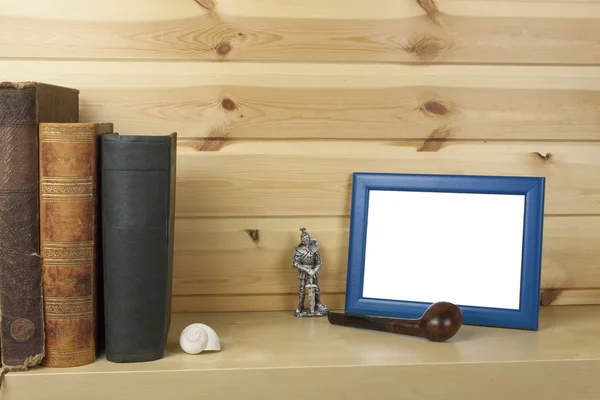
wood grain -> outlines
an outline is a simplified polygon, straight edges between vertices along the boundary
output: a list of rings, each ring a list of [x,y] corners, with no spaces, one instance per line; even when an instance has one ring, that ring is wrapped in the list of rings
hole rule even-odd
[[[545,301],[542,305],[557,306],[592,305],[596,305],[600,304],[600,289],[549,289],[542,291],[541,299]]]
[[[540,311],[540,331],[535,332],[464,325],[454,338],[442,344],[391,334],[333,326],[324,318],[298,319],[286,312],[204,313],[177,314],[173,316],[165,357],[151,363],[109,363],[102,357],[88,366],[62,369],[36,368],[26,372],[6,374],[2,400],[40,399],[55,400],[141,398],[151,400],[172,398],[174,392],[180,400],[205,398],[262,400],[267,399],[302,400],[308,398],[339,400],[361,400],[367,398],[382,400],[439,400],[442,395],[445,400],[481,399],[494,400],[572,399],[583,400],[595,399],[600,391],[600,364],[599,307],[546,307]],[[185,354],[179,346],[178,339],[182,329],[193,322],[203,322],[215,329],[221,340],[222,351],[193,355]],[[311,382],[301,390],[290,390],[299,382]],[[431,376],[444,378],[432,385]],[[50,389],[69,387],[68,391]]]
[[[564,216],[560,217],[546,217],[544,223],[542,284],[543,288],[551,289],[556,288],[560,289],[569,288],[600,288],[600,242],[600,216]]]
[[[418,365],[402,363],[392,365],[382,352],[375,356],[364,353],[363,365],[338,365],[313,368],[300,367],[270,368],[237,368],[199,370],[159,370],[163,363],[150,364],[157,370],[140,371],[140,365],[130,365],[130,369],[119,373],[68,371],[54,375],[39,374],[37,369],[24,377],[13,373],[6,376],[6,395],[2,400],[31,400],[44,390],[44,400],[98,400],[136,396],[148,400],[168,399],[176,391],[178,400],[196,400],[200,396],[208,398],[256,400],[271,399],[303,400],[308,397],[332,400],[361,400],[374,397],[379,400],[413,400],[413,393],[418,393],[418,400],[438,400],[442,392],[445,400],[481,399],[492,400],[518,399],[523,400],[547,399],[593,400],[600,390],[600,383],[596,377],[600,374],[600,363],[597,359],[569,361],[555,360],[544,362],[533,361],[468,363],[430,363]],[[265,342],[245,340],[250,350],[244,352],[250,360],[269,358],[285,358],[279,348],[263,347]],[[205,356],[180,355],[170,358],[182,366],[195,365],[198,360],[221,360],[225,354]],[[399,377],[414,388],[407,397],[396,394]],[[294,344],[320,340],[318,333],[302,330],[307,336],[298,339]],[[291,390],[299,381],[312,383],[305,390]],[[447,377],[434,386],[430,381],[432,375]],[[390,348],[404,348],[404,340],[388,344]],[[341,347],[352,353],[353,346],[365,347],[351,342]],[[69,391],[48,390],[49,387],[69,387]],[[527,346],[525,339],[515,345],[520,349]],[[428,354],[439,352],[439,348],[428,350]],[[99,361],[99,365],[106,366],[107,361]],[[505,346],[508,352],[516,347]],[[237,342],[232,338],[232,347]]]
[[[172,297],[172,311],[178,313],[207,312],[254,312],[289,311],[292,316],[299,300],[297,294],[287,293],[289,294],[256,294],[210,295],[177,295]],[[543,289],[540,294],[541,306],[562,306],[600,305],[600,289],[570,289]],[[333,310],[343,310],[345,303],[345,293],[322,293],[322,301]]]
[[[348,218],[324,218],[286,217],[282,218],[222,218],[180,219],[176,221],[176,234],[173,291],[175,295],[196,296],[219,296],[230,307],[242,307],[247,310],[257,306],[264,311],[285,305],[286,309],[295,308],[298,290],[295,270],[290,266],[294,247],[299,243],[299,227],[306,227],[309,233],[319,240],[324,266],[320,273],[322,293],[344,293],[346,281],[349,225]],[[597,267],[600,259],[600,217],[550,216],[545,218],[544,226],[541,285],[543,289],[595,288],[600,287],[600,271]],[[215,304],[214,300],[204,298],[207,304]],[[235,296],[248,295],[242,300]]]
[[[255,312],[290,311],[290,317],[294,319],[293,312],[298,304],[298,295],[289,293],[287,294],[264,294],[250,295],[246,294],[224,295],[176,295],[172,297],[172,311],[178,313],[205,312]],[[322,298],[322,302],[332,309],[341,310],[344,308],[345,296],[343,293],[321,293]]]
[[[412,67],[388,65],[322,65],[229,63],[225,64],[161,62],[48,62],[0,61],[3,80],[39,80],[81,89],[81,121],[114,121],[116,130],[122,133],[162,134],[176,130],[181,138],[283,139],[297,138],[358,139],[424,139],[429,138],[502,140],[600,140],[600,68],[451,66]]]
[[[344,216],[350,213],[352,172],[392,172],[415,173],[510,175],[520,176],[529,175],[546,177],[545,214],[600,214],[600,143],[552,142],[443,142],[433,151],[422,151],[424,141],[225,141],[207,151],[204,142],[180,141],[178,152],[178,197],[176,212],[179,217],[205,216]]]
[[[437,1],[434,9],[420,6],[417,0],[381,0],[374,4],[347,1],[287,0],[278,2],[277,7],[267,0],[213,0],[129,1],[107,0],[83,6],[75,0],[31,1],[5,0],[0,16],[0,53],[3,57],[94,59],[142,59],[292,61],[312,61],[438,63],[515,63],[598,64],[600,57],[600,6],[597,2],[515,1],[471,1],[451,0]]]
[[[204,218],[202,219],[176,219],[176,233],[174,264],[173,291],[174,295],[285,294],[298,292],[298,281],[296,277],[296,271],[291,264],[294,248],[299,242],[299,228],[305,224],[310,233],[319,239],[324,266],[320,273],[322,292],[341,292],[345,291],[348,229],[346,218]]]
[[[176,311],[294,310],[297,299],[297,281],[290,264],[291,251],[298,241],[298,227],[306,225],[321,240],[323,255],[330,265],[322,271],[323,298],[332,308],[343,308],[352,171],[533,175],[547,177],[541,301],[549,305],[600,304],[599,240],[600,236],[600,0],[381,0],[374,3],[308,0],[217,0],[110,0],[84,4],[76,0],[0,0],[0,80],[37,80],[81,89],[81,122],[111,121],[122,134],[162,134],[178,131],[177,232],[173,306]]]

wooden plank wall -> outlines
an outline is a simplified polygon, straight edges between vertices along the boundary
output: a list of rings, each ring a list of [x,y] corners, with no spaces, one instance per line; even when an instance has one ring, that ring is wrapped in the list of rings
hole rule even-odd
[[[323,301],[334,307],[342,307],[345,282],[351,172],[362,171],[539,175],[548,178],[542,276],[543,304],[600,304],[600,0],[329,0],[103,0],[0,0],[0,80],[35,80],[80,88],[83,121],[112,121],[121,134],[179,134],[174,307],[175,311],[290,310],[296,307],[297,281],[289,261],[303,226],[320,240],[325,265],[322,274]]]

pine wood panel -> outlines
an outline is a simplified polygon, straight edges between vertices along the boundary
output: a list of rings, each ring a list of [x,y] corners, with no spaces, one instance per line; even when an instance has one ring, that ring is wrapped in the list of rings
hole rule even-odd
[[[244,139],[300,138],[359,139],[423,139],[431,137],[453,139],[531,139],[600,140],[600,67],[564,67],[431,66],[357,65],[348,64],[324,65],[228,63],[128,62],[46,62],[0,61],[1,80],[38,80],[79,88],[81,92],[81,120],[86,121],[113,121],[118,132],[162,134],[177,130],[179,138],[206,137]]]
[[[577,217],[570,216],[566,217],[546,217],[544,223],[542,284],[542,288],[575,288],[600,288],[600,216],[585,216]]]
[[[310,234],[319,240],[324,266],[320,273],[322,293],[345,293],[347,264],[349,218],[289,218],[239,218],[177,219],[176,232],[173,291],[174,295],[254,296],[247,307],[251,309],[255,303],[266,304],[265,295],[275,295],[273,307],[284,304],[288,308],[293,297],[294,309],[298,291],[297,271],[290,266],[294,248],[299,242],[299,227],[306,227]],[[600,288],[600,270],[598,266],[600,259],[600,216],[575,217],[545,217],[542,262],[542,289]],[[229,299],[224,302],[243,306],[245,302]],[[283,294],[292,294],[291,298],[282,298]]]
[[[289,294],[261,294],[251,295],[247,294],[225,295],[176,295],[172,297],[172,311],[178,313],[203,312],[235,312],[246,311],[251,312],[290,311],[290,316],[293,316],[293,310],[295,310],[298,304],[298,294],[287,293]],[[330,309],[339,310],[344,310],[345,295],[341,293],[321,293],[322,302],[327,305]]]
[[[198,151],[197,148],[207,149],[205,144],[180,141],[177,160],[178,177],[176,214],[180,217],[201,216],[343,216],[350,213],[351,186],[352,172],[369,172],[440,173],[502,175],[529,175],[546,177],[546,214],[600,214],[600,143],[520,142],[449,142],[428,140],[414,142],[398,141],[225,141],[215,144],[210,151]]]
[[[345,291],[348,230],[346,218],[209,218],[205,219],[176,219],[176,231],[173,284],[173,295],[199,295],[282,294],[298,292],[297,272],[291,265],[294,248],[299,242],[299,228],[305,224],[310,233],[319,239],[324,266],[320,273],[322,292],[341,292]]]
[[[0,52],[4,57],[102,59],[149,59],[293,61],[492,63],[549,63],[598,64],[600,57],[600,3],[590,2],[459,0],[422,1],[412,0],[379,0],[373,3],[338,0],[286,0],[275,3],[265,0],[111,0],[83,3],[73,0],[35,1],[4,0],[0,16]]]
[[[600,364],[599,360],[506,362],[460,363],[432,363],[421,365],[370,365],[367,360],[385,360],[384,354],[374,358],[365,352],[363,365],[324,366],[316,368],[297,367],[275,368],[238,368],[203,370],[157,370],[162,363],[150,363],[156,370],[139,372],[139,365],[132,365],[129,370],[118,373],[98,372],[87,373],[76,370],[72,373],[38,374],[36,369],[24,377],[13,373],[6,376],[6,395],[2,400],[23,400],[40,399],[39,394],[44,391],[44,400],[98,400],[128,398],[142,398],[146,400],[161,400],[176,395],[178,400],[196,400],[200,398],[218,398],[224,400],[257,400],[272,399],[303,400],[308,397],[331,400],[361,400],[368,398],[383,400],[412,400],[417,392],[419,400],[438,400],[442,392],[445,400],[481,399],[492,400],[517,399],[521,400],[554,399],[594,400],[600,390]],[[249,350],[244,352],[249,359],[284,358],[278,349],[264,348],[261,341],[250,342],[246,339]],[[224,354],[193,356],[180,354],[173,358],[183,366],[195,365],[198,360],[226,359]],[[293,344],[303,349],[303,344],[320,340],[318,334],[303,330],[306,335]],[[395,338],[390,348],[403,348],[408,338]],[[409,391],[398,391],[399,381],[413,389]],[[299,382],[311,382],[300,390],[292,390]],[[435,385],[431,384],[432,377],[443,377]],[[53,390],[48,388],[68,388],[68,390]],[[254,325],[248,330],[264,328]],[[103,359],[101,366],[111,365]],[[431,353],[439,351],[437,346]]]
[[[549,290],[542,292],[541,298],[543,302],[543,305],[558,305],[563,306],[567,305],[571,306],[576,305],[595,305],[600,304],[600,289],[560,289],[555,290]],[[216,308],[217,304],[212,303]],[[177,303],[181,305],[181,302]]]
[[[172,298],[172,311],[180,313],[203,312],[231,312],[246,311],[250,312],[259,311],[292,311],[296,309],[298,301],[297,294],[290,293],[286,294],[264,294],[208,295],[177,295]],[[600,289],[561,289],[559,290],[543,290],[540,297],[542,306],[600,305]],[[345,303],[345,293],[321,293],[323,303],[328,305],[332,310],[343,310]]]

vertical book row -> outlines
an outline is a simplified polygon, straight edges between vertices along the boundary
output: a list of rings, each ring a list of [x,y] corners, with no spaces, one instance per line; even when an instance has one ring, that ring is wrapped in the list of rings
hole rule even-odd
[[[171,291],[173,251],[177,133],[162,135],[122,135],[116,132],[112,123],[79,122],[79,90],[35,82],[0,82],[0,356],[4,370],[24,370],[39,364],[51,367],[72,367],[92,363],[102,352],[111,362],[137,362],[154,360],[163,357],[171,315]]]

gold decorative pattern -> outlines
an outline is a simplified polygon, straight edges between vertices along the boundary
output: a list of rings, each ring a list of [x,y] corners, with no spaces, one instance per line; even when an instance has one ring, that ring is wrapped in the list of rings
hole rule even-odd
[[[52,261],[44,260],[43,264],[45,268],[54,267],[60,267],[81,268],[90,268],[92,261],[85,262],[73,261]]]
[[[84,247],[93,246],[94,242],[92,241],[76,241],[78,242],[70,241],[53,241],[47,240],[49,241],[44,241],[45,244],[49,246],[77,246]]]
[[[54,335],[59,339],[68,340],[74,338],[75,335],[74,335],[72,331],[65,329],[61,329]]]
[[[91,143],[96,133],[95,129],[91,126],[88,130],[81,126],[61,126],[60,129],[54,129],[50,126],[45,126],[40,133],[40,142],[53,143],[59,142],[82,143]]]
[[[64,164],[68,166],[72,166],[75,158],[70,154],[66,153],[57,158],[60,161]]]
[[[91,184],[83,183],[73,183],[69,184],[65,183],[42,183],[42,189],[41,187],[42,194],[88,194],[92,192],[92,188]]]
[[[41,180],[40,190],[42,199],[49,201],[66,201],[70,200],[93,199],[93,183],[91,177],[42,177]]]
[[[92,177],[90,176],[43,176],[41,179],[42,182],[58,182],[67,183],[76,182],[78,181],[91,183],[92,181]]]
[[[89,349],[73,350],[47,350],[46,355],[43,361],[43,365],[50,367],[56,366],[73,365],[83,364],[92,361],[95,357],[94,348],[87,348]]]
[[[65,286],[72,286],[76,284],[77,282],[77,280],[71,277],[67,277],[58,281],[59,284]]]
[[[47,248],[42,248],[42,257],[49,259],[87,259],[91,260],[93,256],[93,248],[61,247],[54,248],[51,247]]]
[[[96,133],[95,128],[96,124],[92,123],[87,126],[87,130],[85,124],[75,124],[71,125],[67,124],[59,124],[55,127],[50,124],[45,124],[43,127],[43,135],[49,134],[64,135],[62,134],[77,135],[91,135]]]
[[[90,317],[93,310],[92,296],[67,297],[47,297],[44,299],[45,307],[45,314],[48,319],[81,319]]]
[[[61,142],[78,143],[91,143],[92,141],[90,137],[89,139],[83,138],[62,137],[58,137],[54,138],[45,138],[47,139],[41,141],[41,143],[57,143]]]
[[[41,248],[44,267],[61,266],[88,267],[93,262],[94,254],[94,241],[70,242],[44,241],[43,240]]]

